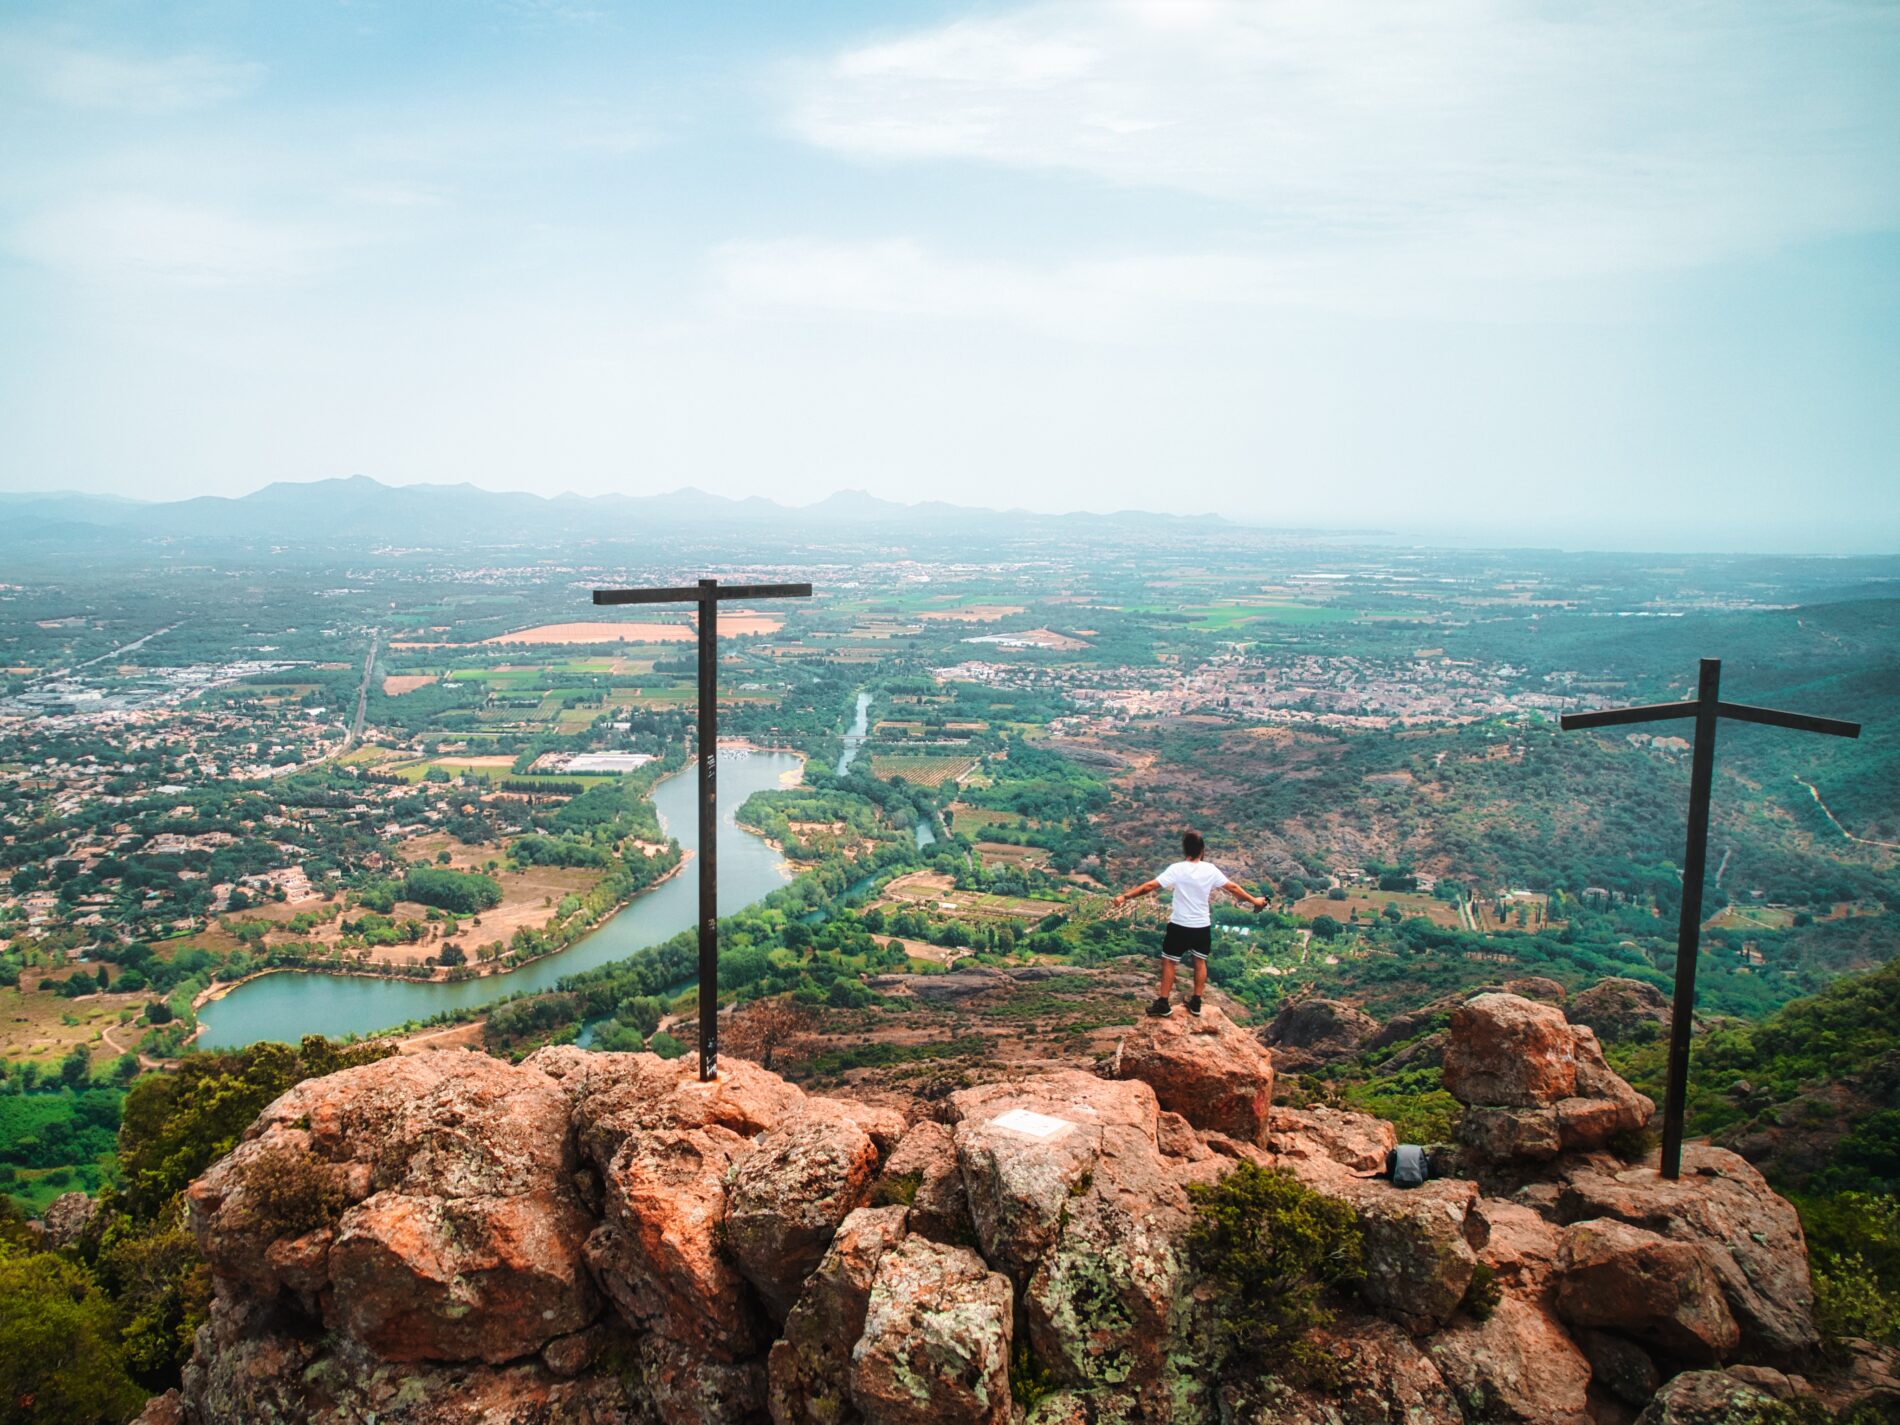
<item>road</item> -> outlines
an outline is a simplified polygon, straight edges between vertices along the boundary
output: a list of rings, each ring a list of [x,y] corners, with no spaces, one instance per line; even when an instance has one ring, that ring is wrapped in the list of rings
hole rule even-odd
[[[1799,776],[1792,779],[1807,789],[1830,823],[1848,840],[1858,844],[1879,847],[1886,849],[1900,849],[1900,843],[1888,842],[1860,837],[1847,830],[1838,820],[1822,798],[1817,787]]]
[[[153,640],[175,630],[180,624],[175,624],[156,630],[128,643],[72,665],[68,668],[44,674],[30,682],[30,687],[70,676],[80,670],[136,650]]]
[[[367,697],[380,643],[380,630],[376,629],[372,631],[371,642],[358,691],[354,712],[342,751],[346,752],[355,746],[361,738],[366,716]]]

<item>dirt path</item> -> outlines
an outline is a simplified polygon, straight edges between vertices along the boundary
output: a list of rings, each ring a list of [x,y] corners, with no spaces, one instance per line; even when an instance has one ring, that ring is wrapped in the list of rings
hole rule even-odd
[[[1829,822],[1850,842],[1892,850],[1900,850],[1900,843],[1889,842],[1860,837],[1847,830],[1837,818],[1825,802],[1816,786],[1797,775],[1792,779],[1807,789]]]
[[[102,1027],[100,1037],[110,1050],[121,1056],[135,1051],[120,1043],[114,1036],[113,1030],[120,1026]],[[166,1062],[141,1052],[137,1052],[137,1059],[141,1068],[150,1070],[166,1068]]]

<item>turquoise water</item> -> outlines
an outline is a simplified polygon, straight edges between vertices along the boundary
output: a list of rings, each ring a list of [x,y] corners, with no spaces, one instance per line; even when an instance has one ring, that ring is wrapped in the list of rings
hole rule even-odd
[[[836,768],[836,775],[843,776],[857,756],[868,732],[868,711],[872,701],[871,693],[861,690],[856,697],[855,718],[852,727],[843,737],[843,750]]]
[[[250,981],[198,1012],[204,1031],[197,1043],[206,1048],[234,1048],[265,1039],[296,1043],[304,1034],[363,1035],[447,1010],[475,1007],[524,991],[548,989],[567,975],[629,957],[693,926],[697,912],[697,876],[692,864],[635,900],[604,925],[564,951],[507,974],[450,983],[418,982],[310,972],[281,972]],[[758,837],[735,824],[733,814],[753,792],[778,787],[801,763],[789,753],[721,753],[718,840],[721,914],[731,914],[792,879],[781,857]],[[698,845],[695,778],[678,774],[657,786],[652,797],[665,828],[690,852]],[[858,721],[862,726],[869,695],[861,695]]]

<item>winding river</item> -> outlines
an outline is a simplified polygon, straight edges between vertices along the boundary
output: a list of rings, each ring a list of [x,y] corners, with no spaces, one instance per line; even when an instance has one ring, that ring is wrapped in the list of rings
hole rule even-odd
[[[698,882],[690,864],[686,869],[638,897],[597,930],[565,950],[510,973],[446,984],[293,970],[270,974],[245,983],[199,1010],[203,1032],[197,1042],[204,1048],[234,1048],[264,1039],[296,1043],[304,1034],[361,1035],[454,1009],[476,1007],[523,991],[546,990],[568,975],[629,957],[691,927],[696,919]],[[753,792],[783,786],[802,764],[790,753],[721,753],[718,840],[721,914],[731,914],[792,879],[783,859],[762,839],[737,825],[733,814]],[[664,826],[689,852],[697,847],[696,781],[678,774],[660,783],[651,795]],[[857,714],[860,739],[869,697],[862,694]]]

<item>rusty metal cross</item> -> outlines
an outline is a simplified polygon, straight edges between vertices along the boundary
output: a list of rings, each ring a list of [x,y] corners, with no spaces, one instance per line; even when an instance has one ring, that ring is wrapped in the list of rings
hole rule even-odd
[[[1859,737],[1859,724],[1828,718],[1725,702],[1719,700],[1720,659],[1702,659],[1696,698],[1690,701],[1562,715],[1559,725],[1566,730],[1598,728],[1689,718],[1694,719],[1687,840],[1682,873],[1682,891],[1661,1153],[1661,1175],[1672,1180],[1679,1177],[1707,848],[1715,742],[1720,718],[1850,738]]]
[[[599,589],[592,592],[595,605],[697,603],[698,668],[698,805],[699,857],[698,962],[699,1004],[698,1029],[699,1079],[709,1081],[717,1075],[717,702],[717,610],[719,602],[812,596],[810,583],[721,586],[716,579],[706,578],[688,587]]]

